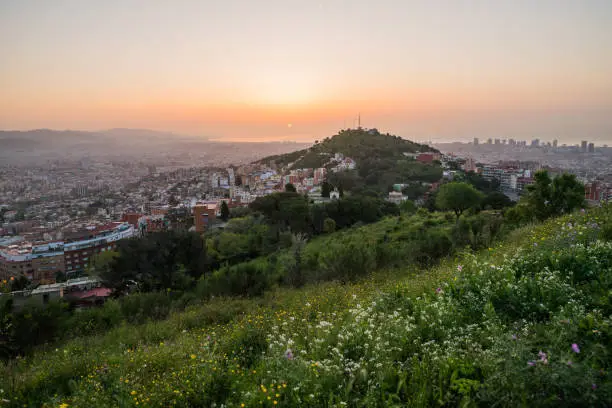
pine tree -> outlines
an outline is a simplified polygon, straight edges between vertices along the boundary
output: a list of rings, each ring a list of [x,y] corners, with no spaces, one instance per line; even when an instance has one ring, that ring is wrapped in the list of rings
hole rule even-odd
[[[230,211],[226,201],[222,201],[221,208],[221,218],[223,221],[227,221],[230,215]]]

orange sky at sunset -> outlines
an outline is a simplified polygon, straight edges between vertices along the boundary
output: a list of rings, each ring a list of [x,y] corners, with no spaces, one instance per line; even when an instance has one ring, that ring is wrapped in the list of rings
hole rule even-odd
[[[209,137],[221,140],[286,140],[311,141],[331,135],[344,126],[352,126],[359,111],[364,125],[418,140],[468,140],[474,137],[549,137],[572,142],[587,136],[592,140],[610,141],[612,130],[612,1],[442,1],[299,1],[138,1],[83,2],[63,0],[55,2],[39,1],[5,1],[0,6],[0,129],[47,128],[93,130],[117,127],[147,128]]]

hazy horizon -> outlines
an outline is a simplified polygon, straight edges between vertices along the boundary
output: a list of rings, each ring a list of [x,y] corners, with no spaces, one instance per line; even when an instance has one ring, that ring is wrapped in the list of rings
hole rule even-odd
[[[137,0],[96,2],[7,0],[0,3],[0,129],[25,130],[45,128],[93,131],[115,128],[140,128],[206,137],[222,141],[285,141],[309,142],[334,134],[338,129],[356,126],[356,116],[361,112],[362,125],[415,140],[468,141],[475,137],[557,140],[564,144],[587,140],[600,144],[612,142],[612,2],[605,0],[577,1],[392,1],[264,1],[230,0],[222,2],[188,0],[171,2]]]

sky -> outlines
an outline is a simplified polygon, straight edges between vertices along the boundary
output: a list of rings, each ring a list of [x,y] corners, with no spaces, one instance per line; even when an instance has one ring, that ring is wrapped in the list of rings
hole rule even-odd
[[[94,1],[70,0],[1,0],[0,5],[0,129],[22,130],[39,128],[96,130],[118,127],[145,128],[231,140],[285,140],[310,141],[331,135],[341,128],[354,127],[359,113],[363,127],[373,127],[414,140],[466,140],[489,137],[575,141],[586,139],[601,143],[612,141],[612,1],[608,0],[265,0],[116,0]]]

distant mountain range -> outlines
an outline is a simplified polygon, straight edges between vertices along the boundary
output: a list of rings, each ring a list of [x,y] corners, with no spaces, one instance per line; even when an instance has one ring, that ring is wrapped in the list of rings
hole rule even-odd
[[[179,135],[173,133],[156,131],[145,129],[136,129],[117,128],[108,130],[94,131],[62,130],[41,129],[22,131],[0,131],[0,143],[3,148],[27,148],[38,147],[45,148],[50,144],[54,145],[63,143],[78,144],[92,144],[112,142],[117,142],[131,144],[136,143],[140,143],[153,140],[160,141],[176,142],[177,139],[186,140],[197,140],[204,141],[209,139],[206,137],[198,137]]]
[[[261,143],[241,143],[214,141],[204,136],[191,136],[145,129],[116,128],[107,130],[93,131],[63,130],[40,129],[24,131],[0,131],[0,163],[23,165],[41,163],[47,160],[78,159],[84,157],[126,158],[143,159],[152,159],[172,156],[191,158],[193,163],[184,162],[186,166],[196,163],[202,166],[248,162],[266,155],[284,153],[305,147],[307,144],[291,144],[279,142]]]

